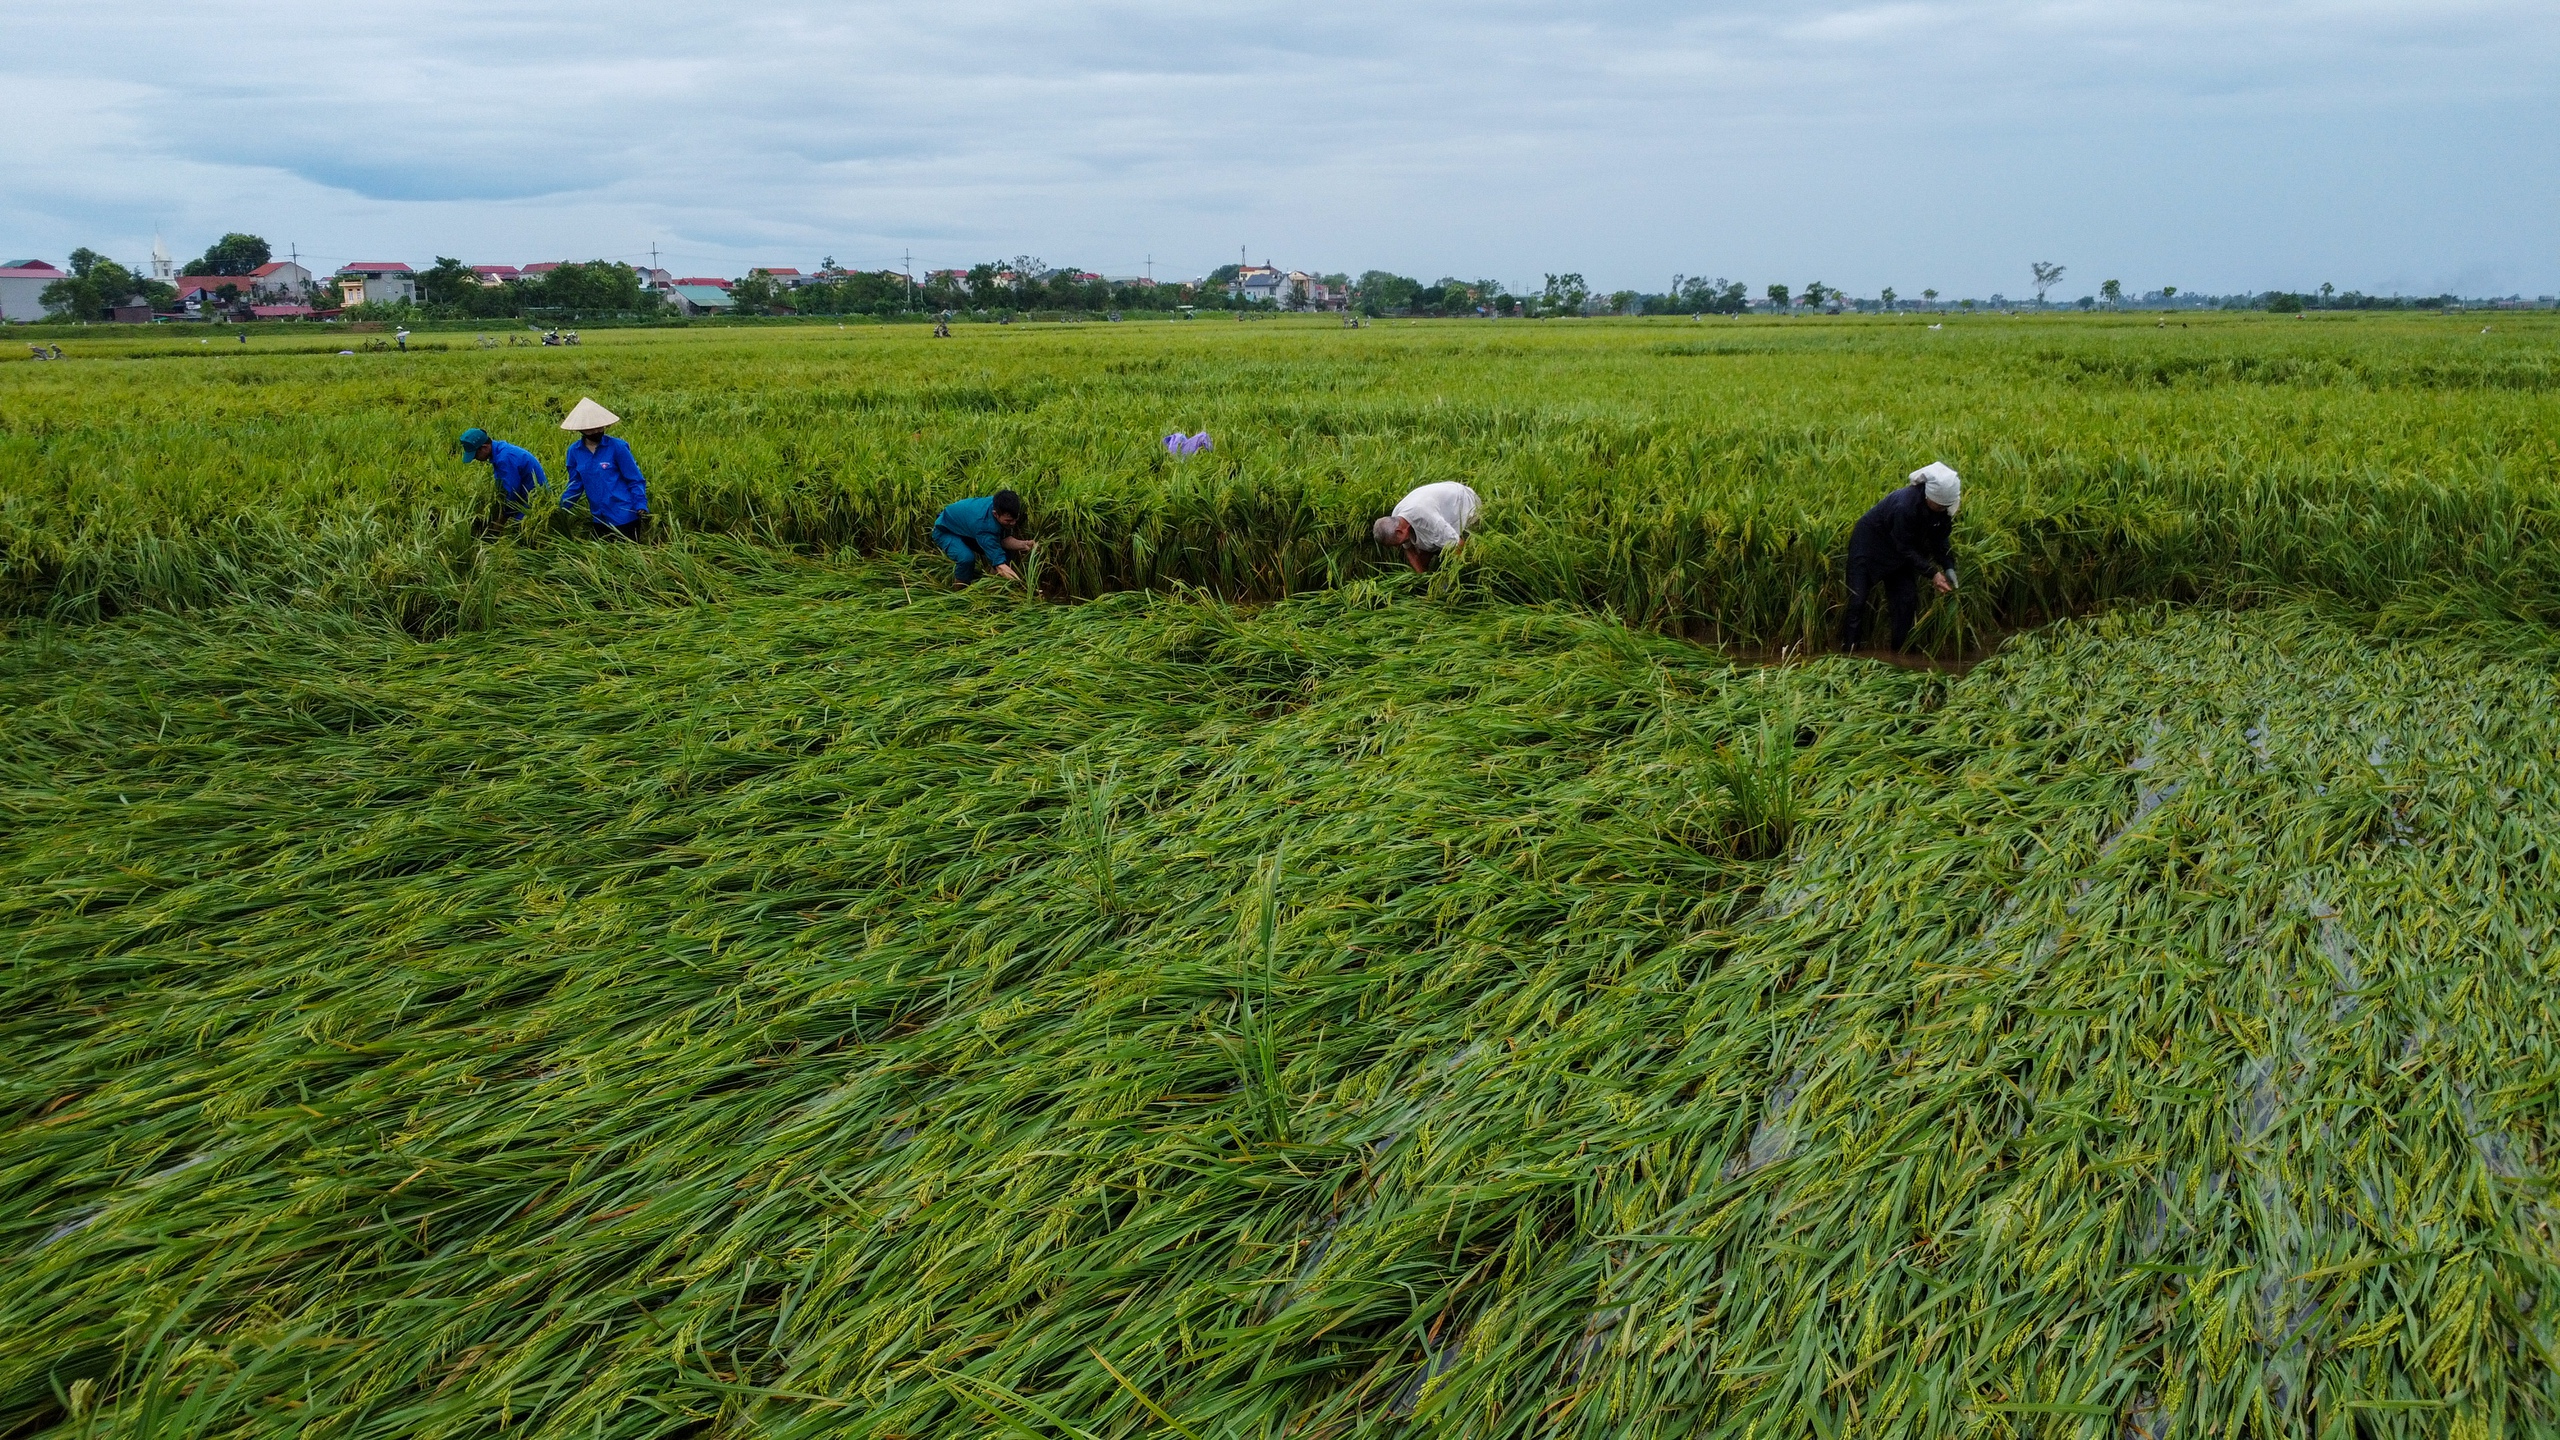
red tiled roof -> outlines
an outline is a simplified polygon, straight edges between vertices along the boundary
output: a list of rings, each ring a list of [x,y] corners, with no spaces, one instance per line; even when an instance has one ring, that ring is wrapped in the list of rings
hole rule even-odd
[[[675,285],[684,286],[711,286],[725,290],[731,287],[732,282],[728,279],[713,277],[681,277],[669,282]]]
[[[483,275],[515,275],[523,272],[517,266],[497,264],[495,265],[475,265],[468,267],[474,272]]]
[[[529,275],[545,273],[560,268],[561,262],[539,262],[521,267],[520,273]]]
[[[756,267],[751,273],[760,273],[777,278],[798,276],[802,273],[795,268],[783,267]]]
[[[412,273],[409,265],[399,262],[357,262],[342,266],[337,273],[342,274],[365,272],[398,273]]]
[[[34,259],[20,261],[1,268],[13,272],[27,271],[34,272],[47,272],[59,275],[63,273],[49,263]]]
[[[264,277],[282,270],[296,262],[286,261],[272,261],[256,268],[251,274],[251,278]]]
[[[39,265],[28,267],[10,267],[0,268],[0,279],[56,279],[65,278],[65,273],[47,265]]]
[[[298,304],[277,304],[250,307],[253,315],[260,319],[273,319],[307,317],[314,313],[310,306]]]

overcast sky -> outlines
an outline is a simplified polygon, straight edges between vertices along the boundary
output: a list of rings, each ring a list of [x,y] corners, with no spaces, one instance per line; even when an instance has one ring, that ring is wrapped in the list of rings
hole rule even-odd
[[[1951,295],[2026,294],[2029,261],[2066,264],[2065,299],[2119,277],[2128,287],[2551,294],[2560,280],[2560,4],[2544,0],[1961,0],[1506,3],[867,3],[668,4],[663,0],[225,5],[0,0],[0,84],[13,99],[0,250],[55,260],[83,243],[129,261],[147,256],[155,226],[182,260],[225,230],[247,229],[331,267],[350,259],[503,263],[659,254],[679,274],[736,275],[751,265],[953,266],[1022,253],[1105,272],[1191,277],[1239,255],[1320,271],[1377,269],[1534,285],[1546,271],[1580,271],[1598,288],[1663,288],[1674,272]]]

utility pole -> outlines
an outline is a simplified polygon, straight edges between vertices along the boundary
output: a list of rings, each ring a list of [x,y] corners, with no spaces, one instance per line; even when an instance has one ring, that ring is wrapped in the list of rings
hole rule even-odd
[[[902,252],[902,273],[905,277],[907,293],[907,307],[911,312],[914,308],[914,282],[912,274],[912,250],[908,249]]]
[[[650,254],[652,263],[651,268],[653,273],[661,268],[658,260],[659,246],[653,241]]]

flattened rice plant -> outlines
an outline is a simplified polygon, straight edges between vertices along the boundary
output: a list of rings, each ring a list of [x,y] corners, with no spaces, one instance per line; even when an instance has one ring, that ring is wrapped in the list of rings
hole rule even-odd
[[[1207,598],[1122,594],[1075,606],[644,546],[603,553],[597,577],[507,572],[493,601],[507,626],[430,643],[308,606],[33,631],[0,650],[0,951],[9,957],[0,1027],[0,1431],[16,1434],[1129,1436],[2518,1433],[2560,1424],[2552,1332],[2550,960],[2560,707],[2546,663],[2451,639],[2386,639],[2291,605],[2234,616],[2129,611],[2028,639],[1960,678],[1843,662],[1751,668],[1575,610],[1441,601],[1402,578],[1242,612]]]

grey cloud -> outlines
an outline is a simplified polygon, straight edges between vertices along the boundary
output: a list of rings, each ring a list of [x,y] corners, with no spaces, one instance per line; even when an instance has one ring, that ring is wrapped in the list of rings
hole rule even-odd
[[[133,24],[192,12],[152,0],[111,13],[9,2],[11,82],[76,96],[18,182],[0,245],[57,251],[162,217],[210,233],[242,224],[320,236],[333,248],[509,259],[686,244],[706,269],[839,256],[879,264],[912,243],[935,265],[1024,250],[1122,269],[1151,251],[1203,268],[1245,241],[1295,263],[1506,273],[1575,267],[1615,285],[1700,266],[1791,281],[2012,291],[2026,250],[2217,288],[2459,272],[2469,265],[2551,287],[2555,188],[2542,144],[2559,94],[2546,71],[2560,19],[2548,4],[2006,0],[1529,4],[1028,5],[965,0],[925,8],[780,2],[714,15],[657,0],[520,7],[442,0],[406,7],[350,57],[336,9],[286,0],[261,42],[218,59],[126,46]]]

